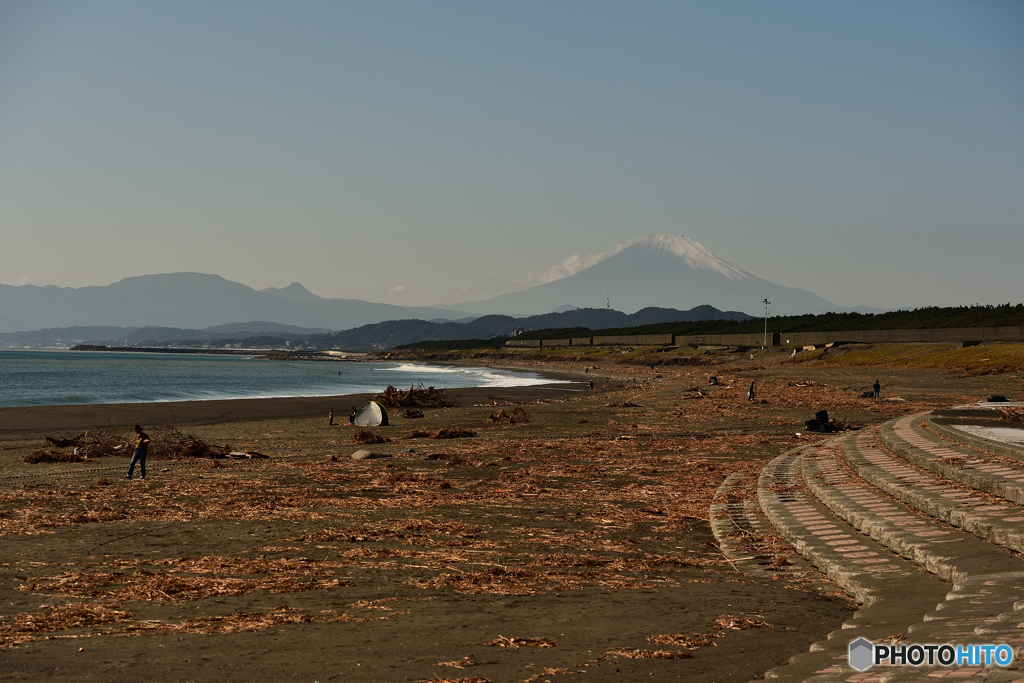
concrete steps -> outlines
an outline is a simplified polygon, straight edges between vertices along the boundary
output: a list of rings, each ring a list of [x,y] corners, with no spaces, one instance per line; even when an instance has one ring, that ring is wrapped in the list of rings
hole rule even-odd
[[[1018,552],[1024,549],[1024,464],[996,454],[974,450],[962,443],[950,444],[929,428],[926,416],[916,415],[842,436],[779,456],[763,469],[757,481],[757,499],[766,520],[760,522],[749,504],[723,503],[711,513],[723,520],[740,513],[760,535],[772,534],[764,525],[768,521],[800,554],[863,605],[840,630],[766,674],[769,679],[822,681],[906,681],[933,678],[963,678],[991,681],[1024,681],[1024,560]],[[1011,666],[874,666],[860,674],[848,664],[848,644],[862,636],[875,643],[979,645],[992,643],[1009,645],[1016,653]],[[767,557],[754,552],[745,558],[744,572],[762,568]],[[734,487],[752,479],[744,474],[728,484]],[[718,521],[719,530],[734,522]]]
[[[1018,504],[1024,504],[1024,463],[1006,457],[993,455],[948,442],[921,423],[933,426],[933,422],[919,415],[900,418],[881,429],[879,433],[884,447],[906,461],[975,490],[985,492]]]
[[[876,428],[863,430],[844,439],[842,452],[846,463],[854,473],[872,485],[913,508],[939,520],[969,532],[979,537],[1019,552],[1024,552],[1024,508],[1001,497],[975,489],[913,465],[881,446]],[[963,468],[956,468],[953,474],[959,474]],[[1004,489],[994,485],[991,489]]]
[[[897,556],[835,516],[810,493],[803,480],[800,465],[802,453],[796,452],[775,458],[761,473],[758,488],[758,499],[765,514],[772,524],[796,549],[825,575],[857,599],[863,606],[839,631],[831,634],[827,640],[813,644],[810,652],[793,656],[787,665],[768,671],[766,677],[782,680],[845,680],[842,676],[852,671],[846,664],[849,642],[863,636],[876,643],[906,631],[907,623],[917,623],[942,600],[948,591],[948,585],[911,563]]]

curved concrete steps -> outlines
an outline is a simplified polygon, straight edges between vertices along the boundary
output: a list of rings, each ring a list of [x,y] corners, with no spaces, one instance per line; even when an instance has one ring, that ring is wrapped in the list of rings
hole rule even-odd
[[[842,453],[846,463],[854,473],[875,487],[917,510],[996,544],[1005,546],[1019,552],[1024,552],[1024,508],[1003,498],[949,480],[939,475],[911,464],[880,445],[877,428],[863,430],[843,439]]]
[[[921,424],[934,425],[932,421],[919,414],[898,419],[879,430],[880,440],[885,448],[906,461],[975,490],[985,492],[1018,504],[1024,504],[1024,464],[1013,459],[993,455],[950,443]]]
[[[785,665],[767,672],[766,677],[781,680],[844,680],[853,671],[846,665],[849,642],[863,636],[876,643],[905,632],[908,624],[919,622],[943,600],[949,588],[947,584],[893,553],[836,517],[812,495],[804,484],[800,468],[801,452],[794,452],[776,458],[760,473],[758,499],[765,514],[775,528],[824,574],[857,599],[863,606],[839,631],[832,633],[827,640],[813,644],[810,652],[796,655]]]
[[[1003,457],[949,444],[922,425],[925,416],[915,415],[835,438],[779,457],[763,469],[758,481],[758,501],[768,521],[809,561],[864,605],[843,628],[765,675],[777,679],[821,681],[897,681],[952,677],[992,681],[1024,681],[1024,560],[1017,551],[1024,550],[1024,509],[1017,502],[1018,493],[1024,494],[1024,467]],[[1010,667],[987,666],[873,667],[860,674],[847,664],[848,644],[862,635],[875,643],[898,640],[906,643],[1007,644],[1014,648],[1015,658]]]
[[[1024,424],[1004,422],[995,417],[999,414],[990,408],[986,410],[965,411],[959,410],[935,411],[928,415],[928,426],[931,431],[946,441],[958,444],[971,450],[999,456],[1024,463]],[[980,424],[987,427],[1016,428],[1011,430],[1016,435],[1016,441],[1006,440],[997,440],[984,435],[987,430],[975,431],[966,431],[957,425]]]

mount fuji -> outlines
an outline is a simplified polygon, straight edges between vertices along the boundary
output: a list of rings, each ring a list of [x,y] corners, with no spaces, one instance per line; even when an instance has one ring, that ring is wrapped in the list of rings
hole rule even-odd
[[[592,266],[562,279],[481,301],[457,304],[460,310],[483,314],[534,315],[576,306],[593,307],[605,304],[607,296],[612,308],[629,314],[648,306],[686,310],[702,305],[709,305],[721,310],[741,311],[756,316],[763,313],[763,299],[768,298],[773,315],[814,314],[855,310],[867,312],[875,309],[851,309],[838,306],[808,291],[781,286],[758,277],[719,257],[701,244],[680,235],[656,234],[641,240]]]

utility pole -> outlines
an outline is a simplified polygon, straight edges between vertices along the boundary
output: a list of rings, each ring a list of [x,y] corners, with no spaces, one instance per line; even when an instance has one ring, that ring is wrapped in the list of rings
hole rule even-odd
[[[770,302],[766,297],[763,301],[765,308],[765,317],[764,340],[764,344],[762,348],[767,348],[767,321]]]

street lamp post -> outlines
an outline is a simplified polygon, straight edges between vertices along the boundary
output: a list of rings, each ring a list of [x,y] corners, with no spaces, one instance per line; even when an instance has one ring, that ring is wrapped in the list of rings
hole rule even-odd
[[[766,297],[763,301],[765,308],[765,318],[764,339],[764,343],[763,348],[767,348],[767,323],[768,313],[770,302]]]

